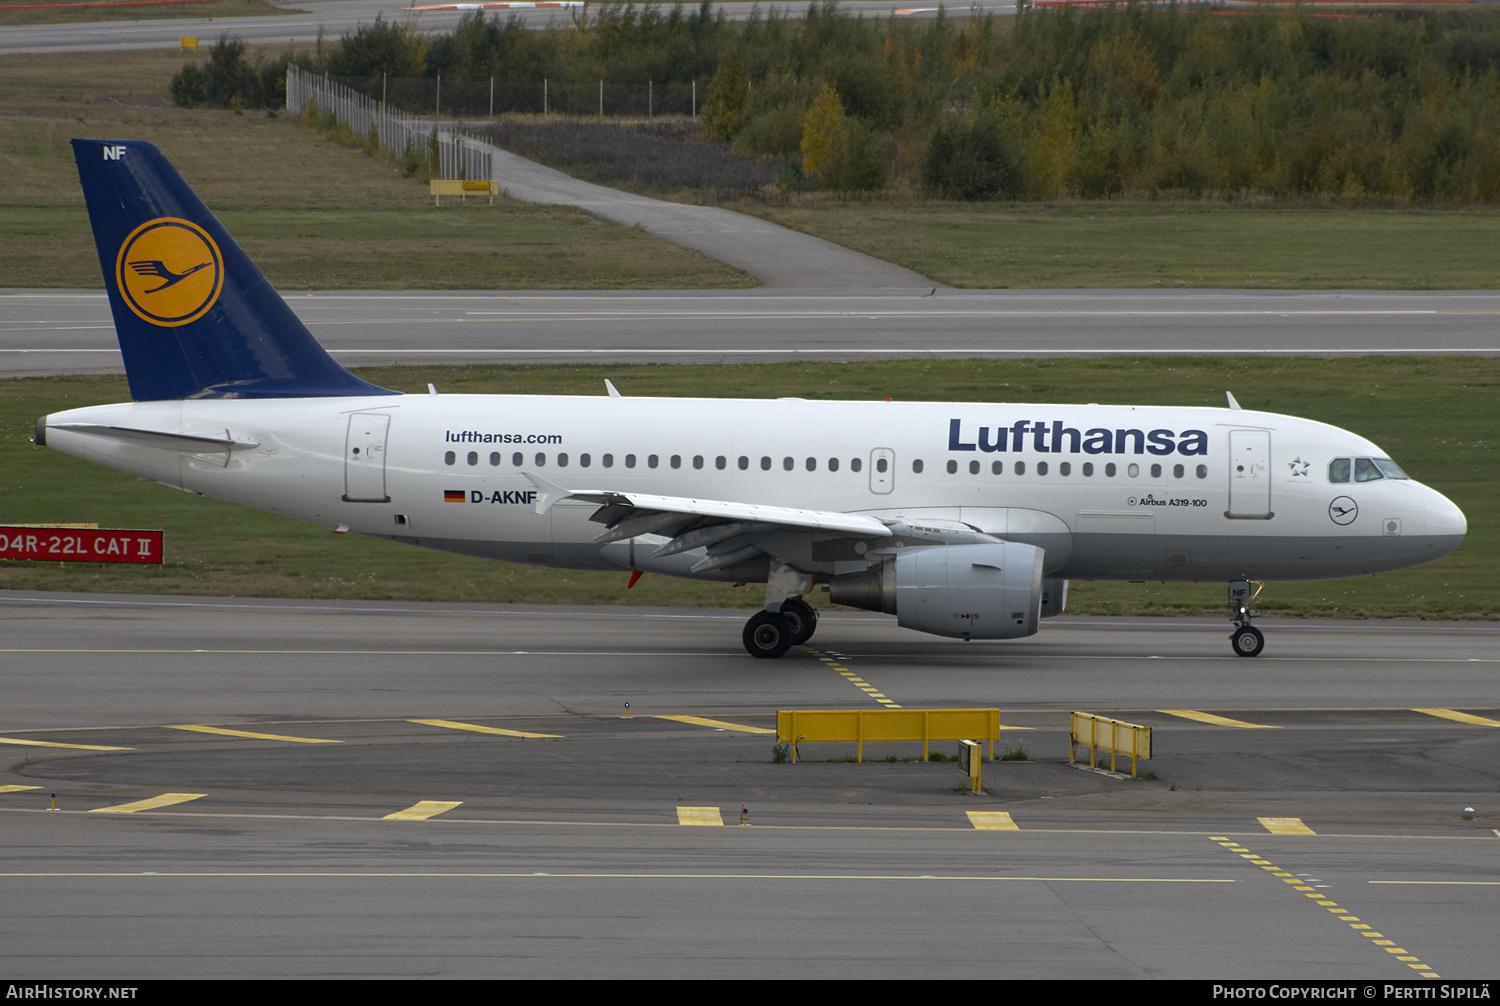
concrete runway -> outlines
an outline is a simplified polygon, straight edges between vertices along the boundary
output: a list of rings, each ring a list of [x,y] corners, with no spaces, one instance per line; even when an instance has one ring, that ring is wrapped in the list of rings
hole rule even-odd
[[[30,978],[363,975],[669,977],[1140,977],[1324,979],[1481,978],[1493,973],[1498,841],[1495,625],[1270,622],[1264,657],[1230,657],[1225,623],[1191,620],[1053,619],[1030,641],[969,645],[907,633],[882,617],[831,612],[808,647],[769,665],[743,655],[737,639],[745,612],[193,599],[0,592],[7,701],[0,713],[1,788],[0,810],[5,971]],[[847,668],[905,707],[999,706],[1004,747],[1024,742],[1033,760],[987,764],[985,796],[963,796],[951,763],[846,763],[838,745],[803,745],[800,764],[772,764],[773,714],[785,708],[876,708],[831,662]],[[1067,767],[1067,713],[1077,707],[1154,727],[1153,779],[1127,782]],[[715,808],[724,827],[681,825],[680,807]],[[1017,830],[979,830],[968,812],[1009,814]],[[866,757],[915,757],[909,745],[871,745]],[[1261,818],[1299,818],[1303,832],[1274,834]],[[151,810],[128,804],[179,794]],[[705,717],[718,727],[658,717]]]
[[[797,359],[970,358],[1104,354],[1281,355],[1500,354],[1500,292],[1196,291],[1115,290],[961,291],[941,289],[932,294],[872,290],[581,293],[575,292],[450,293],[412,292],[287,293],[288,302],[325,347],[344,365],[575,362],[765,362]],[[103,291],[3,290],[0,294],[0,374],[121,373],[119,353]]]

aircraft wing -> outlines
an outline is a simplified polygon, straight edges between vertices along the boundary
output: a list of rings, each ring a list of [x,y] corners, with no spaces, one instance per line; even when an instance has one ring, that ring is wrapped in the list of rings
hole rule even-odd
[[[707,548],[708,554],[694,571],[731,565],[761,551],[755,540],[762,535],[790,530],[827,533],[831,536],[890,537],[894,532],[884,521],[864,515],[735,502],[593,489],[572,491],[529,472],[524,475],[539,490],[535,505],[537,513],[543,514],[565,499],[599,504],[591,519],[608,527],[595,541],[601,544],[647,534],[661,535],[672,539],[653,553],[658,558],[697,548]]]

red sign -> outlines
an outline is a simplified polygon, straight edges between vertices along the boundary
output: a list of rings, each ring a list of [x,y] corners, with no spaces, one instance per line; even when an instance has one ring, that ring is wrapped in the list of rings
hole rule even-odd
[[[161,564],[163,560],[163,532],[159,530],[117,530],[0,526],[0,559],[151,564]]]

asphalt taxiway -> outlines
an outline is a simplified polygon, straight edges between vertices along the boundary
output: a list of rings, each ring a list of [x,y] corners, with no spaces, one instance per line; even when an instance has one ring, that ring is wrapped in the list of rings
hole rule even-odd
[[[1479,978],[1492,972],[1500,813],[1494,624],[1267,622],[1267,653],[1251,661],[1229,655],[1226,625],[1203,620],[1054,619],[1029,641],[971,645],[914,635],[877,616],[829,612],[810,644],[777,662],[751,660],[738,647],[744,612],[66,595],[0,592],[7,702],[0,714],[0,887],[8,907],[0,956],[8,973],[34,977],[315,975],[1073,977]],[[983,796],[965,795],[953,764],[920,761],[915,745],[871,746],[860,764],[840,745],[802,745],[796,765],[772,758],[777,709],[877,707],[852,676],[904,707],[1000,707],[1003,749],[1026,746],[1031,760],[987,763]],[[1068,713],[1078,708],[1153,727],[1152,778],[1130,781],[1068,767]]]

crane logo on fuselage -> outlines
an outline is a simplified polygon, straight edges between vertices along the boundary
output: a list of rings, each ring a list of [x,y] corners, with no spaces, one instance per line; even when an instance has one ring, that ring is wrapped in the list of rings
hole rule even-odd
[[[122,244],[117,256],[115,276],[119,293],[132,312],[148,323],[164,327],[176,327],[196,321],[211,309],[222,292],[225,272],[222,255],[216,243],[204,229],[186,219],[164,217],[151,220],[135,228]]]

